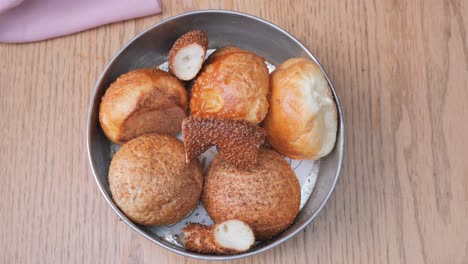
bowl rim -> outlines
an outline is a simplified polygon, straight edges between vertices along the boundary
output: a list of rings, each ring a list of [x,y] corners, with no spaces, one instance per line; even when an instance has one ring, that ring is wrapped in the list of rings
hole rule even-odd
[[[251,256],[264,252],[273,248],[293,237],[314,220],[321,211],[334,191],[338,180],[342,172],[344,158],[345,132],[344,120],[340,102],[332,83],[323,67],[310,50],[290,33],[273,23],[259,17],[245,13],[236,11],[217,9],[207,9],[182,13],[162,20],[156,23],[135,36],[122,47],[112,58],[106,65],[98,79],[95,86],[89,103],[86,130],[87,133],[86,140],[87,151],[89,164],[96,183],[103,197],[112,209],[119,217],[122,220],[135,231],[152,242],[170,251],[183,256],[203,260],[233,260]],[[188,251],[184,252],[160,242],[155,239],[146,233],[139,227],[125,216],[114,203],[111,198],[104,189],[103,184],[98,177],[96,171],[90,144],[91,140],[91,117],[93,113],[93,107],[96,101],[99,85],[109,68],[120,55],[124,51],[135,41],[146,33],[163,24],[182,17],[209,13],[226,14],[246,17],[274,28],[286,36],[302,48],[306,53],[319,67],[325,76],[332,91],[333,96],[336,103],[338,115],[338,139],[335,147],[340,149],[339,153],[338,168],[330,189],[325,198],[316,211],[311,217],[288,235],[269,244],[257,250],[247,252],[235,255],[206,255]]]

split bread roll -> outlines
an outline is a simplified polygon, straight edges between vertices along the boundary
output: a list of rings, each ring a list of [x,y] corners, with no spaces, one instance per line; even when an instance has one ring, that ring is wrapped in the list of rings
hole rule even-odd
[[[260,123],[264,118],[268,110],[268,103],[267,96],[269,88],[269,72],[264,59],[251,52],[235,47],[230,46],[218,49],[209,57],[202,70],[192,86],[192,96],[190,102],[191,115],[198,117],[210,117],[227,119],[242,120],[255,124]]]
[[[187,162],[197,158],[211,147],[216,146],[220,156],[232,165],[242,169],[249,169],[255,166],[257,162],[257,155],[259,147],[265,142],[265,133],[263,128],[245,121],[224,119],[190,117],[183,120],[182,129],[184,136],[184,143],[186,154],[186,158]]]
[[[166,72],[155,69],[138,69],[122,75],[114,82],[110,85],[102,99],[99,112],[99,120],[102,128],[106,136],[113,142],[117,144],[123,144],[129,140],[144,134],[153,133],[166,134],[170,134],[174,135],[181,130],[182,121],[185,117],[188,106],[188,101],[186,89],[178,79]]]
[[[228,220],[221,223],[207,226],[195,223],[189,223],[183,230],[183,239],[185,242],[185,248],[191,251],[208,254],[235,254],[244,252],[251,248],[255,242],[254,234],[251,228],[245,223],[239,220]]]
[[[108,178],[113,200],[129,219],[143,225],[168,225],[178,222],[197,206],[202,191],[203,179],[202,169],[198,160],[192,160],[188,165],[185,161],[185,153],[183,143],[179,140],[169,135],[147,134],[134,139],[124,144],[114,156],[110,165]]]
[[[203,189],[202,202],[210,217],[217,223],[232,219],[238,219],[248,224],[253,230],[257,240],[267,240],[280,233],[292,224],[299,211],[301,194],[299,183],[289,164],[274,150],[262,147],[258,154],[256,168],[249,170],[240,170],[226,162],[218,155],[213,159],[206,173],[205,184]]]
[[[208,47],[208,37],[205,32],[198,30],[191,31],[181,36],[174,44],[169,53],[169,69],[178,79],[186,81],[193,79],[198,73],[202,67]]]
[[[335,145],[337,129],[337,110],[331,90],[325,77],[318,65],[309,59],[299,58],[292,58],[280,64],[272,74],[270,82],[270,109],[264,121],[263,126],[266,132],[268,141],[277,151],[292,159],[318,159],[330,153]]]

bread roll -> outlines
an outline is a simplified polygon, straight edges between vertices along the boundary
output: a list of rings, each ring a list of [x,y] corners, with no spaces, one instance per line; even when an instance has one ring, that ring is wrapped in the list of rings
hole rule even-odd
[[[197,206],[201,194],[203,182],[202,170],[198,160],[192,160],[188,165],[185,161],[185,154],[183,144],[180,140],[168,135],[148,134],[131,140],[122,146],[112,159],[109,171],[109,184],[113,199],[119,208],[134,222],[144,225],[169,225],[179,221]]]
[[[257,240],[267,240],[280,233],[292,224],[299,211],[300,201],[300,185],[294,173],[289,165],[276,151],[262,147],[259,151],[257,166],[251,170],[239,170],[225,162],[219,155],[215,157],[209,166],[206,176],[202,199],[203,205],[213,220],[218,223],[231,219],[238,219],[248,224],[253,230]]]
[[[190,102],[191,115],[199,117],[212,117],[239,120],[244,120],[254,124],[260,123],[264,118],[268,110],[268,104],[267,97],[269,86],[269,73],[264,61],[264,59],[251,52],[235,47],[225,47],[217,50],[209,57],[204,67],[195,81],[192,90],[192,96]]]
[[[208,38],[205,32],[199,30],[191,31],[181,36],[174,44],[169,53],[169,71],[181,80],[187,81],[193,79],[200,70],[204,61],[208,46]]]
[[[270,109],[263,123],[269,143],[279,152],[292,159],[318,159],[330,153],[335,145],[337,129],[337,109],[328,82],[318,65],[309,59],[299,58],[292,58],[280,64],[272,74],[270,82]]]
[[[177,134],[181,129],[182,120],[185,118],[188,105],[187,93],[184,87],[177,78],[166,72],[154,69],[138,69],[122,75],[114,82],[110,86],[103,97],[100,105],[99,118],[101,126],[106,136],[113,142],[117,144],[121,144],[131,139],[141,135],[150,133],[171,134]]]
[[[190,117],[183,120],[182,130],[184,135],[184,143],[186,154],[186,158],[187,162],[193,159],[197,158],[211,147],[216,146],[220,156],[232,165],[242,169],[249,169],[255,166],[257,162],[257,155],[260,145],[264,143],[265,139],[265,132],[261,127],[249,123],[245,121],[223,119]]]
[[[183,238],[185,242],[185,248],[191,251],[208,254],[236,254],[244,252],[251,248],[255,242],[255,238],[252,229],[244,222],[237,220],[229,220],[221,223],[208,226],[195,223],[189,223],[183,230]]]

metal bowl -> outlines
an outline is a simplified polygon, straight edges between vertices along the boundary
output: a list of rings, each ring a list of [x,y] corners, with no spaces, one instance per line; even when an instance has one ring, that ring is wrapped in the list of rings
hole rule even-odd
[[[329,198],[339,177],[342,167],[344,148],[344,124],[340,103],[331,82],[315,56],[302,44],[287,32],[275,25],[257,17],[241,13],[221,10],[205,10],[181,14],[162,21],[137,36],[121,49],[112,59],[104,70],[97,83],[90,103],[87,124],[87,146],[89,161],[96,181],[102,194],[115,213],[128,225],[137,232],[158,245],[179,254],[200,259],[213,260],[230,260],[254,255],[272,248],[292,237],[304,228],[316,217]],[[276,65],[292,57],[301,57],[310,58],[318,64],[327,78],[337,106],[339,123],[336,145],[331,154],[320,160],[320,168],[315,186],[310,197],[297,217],[293,225],[284,232],[271,240],[257,245],[247,252],[241,254],[229,256],[207,255],[190,252],[157,236],[151,229],[134,223],[125,216],[112,200],[108,182],[108,170],[112,154],[110,141],[106,138],[101,129],[98,118],[99,105],[102,97],[109,85],[120,75],[134,69],[158,66],[167,60],[167,56],[172,44],[182,34],[195,29],[205,30],[209,37],[209,48],[216,48],[229,45],[234,45],[254,52]]]

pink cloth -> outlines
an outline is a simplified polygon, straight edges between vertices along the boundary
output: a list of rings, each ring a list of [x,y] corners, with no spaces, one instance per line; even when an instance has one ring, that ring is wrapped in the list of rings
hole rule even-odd
[[[149,15],[161,12],[161,0],[0,0],[0,42],[14,43],[38,41],[73,33],[105,24]]]

